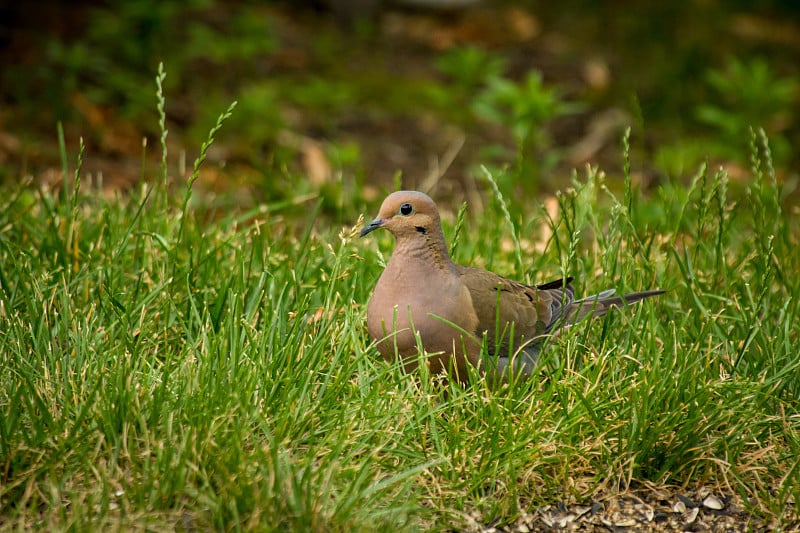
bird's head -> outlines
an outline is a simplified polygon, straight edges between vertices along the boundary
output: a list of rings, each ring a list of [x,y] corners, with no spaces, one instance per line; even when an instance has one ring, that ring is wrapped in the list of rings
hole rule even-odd
[[[415,191],[398,191],[389,195],[384,201],[379,211],[378,216],[363,228],[360,234],[362,237],[377,229],[385,228],[391,232],[397,239],[414,235],[426,235],[435,231],[441,231],[440,219],[436,205],[430,197],[423,193]]]

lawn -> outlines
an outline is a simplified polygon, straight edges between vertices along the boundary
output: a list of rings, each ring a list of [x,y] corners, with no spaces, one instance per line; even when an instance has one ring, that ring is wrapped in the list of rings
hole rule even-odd
[[[53,1],[46,9],[8,8],[29,41],[10,38],[14,57],[0,51],[0,179],[0,531],[305,531],[800,530],[800,215],[796,150],[800,85],[794,62],[793,6],[776,1],[749,13],[712,2],[637,9],[589,7],[577,2],[547,9],[529,1],[486,3],[445,14],[389,6],[364,19],[334,22],[317,3],[140,0],[70,8]],[[366,332],[366,304],[394,245],[388,231],[357,237],[388,192],[403,188],[422,189],[437,201],[453,260],[532,284],[573,276],[577,295],[665,288],[666,294],[579,324],[548,342],[532,379],[496,386],[474,373],[465,387],[420,370],[410,374],[382,359]]]
[[[724,169],[699,168],[689,187],[665,185],[644,196],[625,174],[619,197],[606,188],[603,170],[589,167],[548,200],[520,204],[503,192],[487,169],[484,185],[488,202],[480,211],[468,204],[461,217],[440,201],[455,259],[534,283],[574,274],[580,294],[613,286],[621,291],[662,287],[667,295],[583,324],[549,344],[534,380],[493,389],[477,374],[469,386],[445,385],[423,371],[411,376],[380,360],[365,331],[365,304],[392,244],[389,238],[358,240],[362,217],[338,226],[320,214],[315,198],[261,205],[250,211],[226,213],[192,195],[193,175],[185,184],[165,185],[164,175],[147,176],[132,194],[107,196],[80,179],[82,154],[64,154],[64,186],[57,190],[20,185],[5,188],[0,214],[0,454],[2,458],[1,529],[91,530],[122,529],[174,530],[218,529],[315,531],[465,529],[521,525],[549,506],[600,503],[645,487],[673,494],[702,490],[739,511],[740,527],[796,528],[800,447],[800,359],[797,207],[782,206],[765,136],[753,131],[750,185],[734,189]],[[345,210],[373,216],[378,207],[355,199]],[[218,128],[214,127],[197,160],[197,169]]]

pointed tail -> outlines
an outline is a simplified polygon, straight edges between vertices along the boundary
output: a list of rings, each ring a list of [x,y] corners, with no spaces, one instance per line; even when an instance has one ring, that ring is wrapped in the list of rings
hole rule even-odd
[[[596,316],[601,316],[607,313],[611,309],[615,307],[621,307],[634,304],[644,299],[667,292],[663,290],[653,290],[630,293],[623,296],[615,296],[615,289],[609,289],[593,295],[574,301],[569,305],[565,314],[565,323],[570,324],[578,322],[589,315]]]

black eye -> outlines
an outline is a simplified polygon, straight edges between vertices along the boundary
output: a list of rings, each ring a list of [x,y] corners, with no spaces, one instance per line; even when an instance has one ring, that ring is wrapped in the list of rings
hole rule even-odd
[[[400,214],[405,215],[405,216],[410,215],[413,211],[413,206],[409,203],[403,203],[400,207],[400,211],[399,209]]]

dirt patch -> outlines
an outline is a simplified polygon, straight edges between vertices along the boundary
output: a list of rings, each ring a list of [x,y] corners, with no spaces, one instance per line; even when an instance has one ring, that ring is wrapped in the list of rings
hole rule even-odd
[[[549,532],[562,531],[585,532],[618,532],[641,531],[664,532],[723,532],[772,531],[779,527],[784,531],[800,531],[800,525],[794,504],[789,504],[782,518],[784,523],[767,522],[755,514],[747,511],[745,503],[740,496],[705,488],[689,491],[683,491],[665,487],[648,486],[617,494],[600,495],[592,502],[577,504],[555,503],[532,509],[525,513],[512,525],[501,527],[482,525],[475,521],[469,530],[482,533],[497,532]]]

